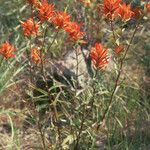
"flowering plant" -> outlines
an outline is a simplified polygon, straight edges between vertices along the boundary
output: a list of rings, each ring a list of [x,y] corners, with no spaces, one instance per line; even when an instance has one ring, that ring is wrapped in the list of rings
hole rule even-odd
[[[128,131],[132,130],[133,125],[131,122],[130,117],[134,119],[143,111],[139,111],[145,103],[141,102],[140,88],[142,76],[138,82],[136,77],[134,78],[136,71],[135,59],[135,54],[141,53],[135,49],[141,49],[146,46],[148,30],[144,26],[148,21],[150,13],[149,2],[143,1],[137,4],[123,0],[78,0],[66,1],[30,0],[26,0],[25,6],[18,12],[25,12],[25,17],[19,17],[19,24],[14,30],[19,29],[22,34],[18,36],[20,41],[17,46],[13,41],[12,34],[0,45],[1,66],[6,62],[11,69],[10,63],[14,60],[17,62],[15,67],[20,64],[24,66],[25,73],[20,77],[24,82],[25,86],[20,85],[19,83],[14,81],[18,94],[23,102],[23,107],[27,108],[21,113],[26,116],[24,122],[28,120],[38,134],[36,135],[37,143],[32,148],[47,150],[52,149],[56,150],[67,149],[72,149],[76,150],[81,149],[115,149],[121,145],[120,140],[125,141],[123,145],[129,149],[131,144],[125,145],[129,139]],[[30,149],[29,144],[32,147],[32,139],[26,146],[22,143],[21,149]],[[141,48],[141,41],[146,45]],[[140,37],[145,33],[144,40]],[[23,45],[22,52],[19,48]],[[26,93],[24,97],[21,94]],[[18,56],[20,52],[22,56]],[[143,79],[147,81],[147,77]]]

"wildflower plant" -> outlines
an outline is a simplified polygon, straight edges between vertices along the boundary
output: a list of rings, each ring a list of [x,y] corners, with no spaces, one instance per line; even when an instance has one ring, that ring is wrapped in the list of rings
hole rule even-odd
[[[47,0],[26,0],[26,8],[30,12],[29,16],[25,19],[20,20],[20,25],[22,33],[26,42],[26,51],[22,54],[26,59],[26,70],[29,76],[27,83],[27,92],[29,96],[26,105],[30,106],[29,113],[35,122],[34,126],[40,136],[40,142],[37,147],[44,150],[51,149],[72,149],[76,150],[81,149],[98,149],[102,146],[111,145],[109,139],[113,138],[110,131],[114,125],[114,133],[117,127],[121,137],[125,136],[125,129],[128,120],[120,115],[121,111],[124,116],[132,114],[132,108],[128,108],[130,102],[138,108],[140,107],[139,103],[131,101],[127,102],[126,96],[119,94],[128,92],[124,88],[125,81],[124,68],[128,54],[133,47],[134,40],[142,22],[149,14],[149,3],[143,2],[139,7],[133,7],[133,3],[128,3],[122,0],[105,0],[101,1],[95,0],[73,0],[74,6],[73,12],[69,12],[69,5],[65,2],[66,6],[62,11],[57,4],[62,2],[50,2]],[[3,61],[10,59],[16,59],[16,54],[17,48],[7,41],[0,45],[0,55]],[[67,60],[59,61],[55,52],[60,45],[60,49],[59,53],[63,54],[65,50],[69,48],[74,55],[67,65]],[[108,141],[103,144],[97,144],[104,135]],[[83,75],[85,79],[83,87],[80,82],[80,77]],[[80,55],[84,62],[84,68],[86,68],[86,72],[83,72]],[[76,64],[71,67],[71,63],[74,58]],[[104,26],[108,29],[103,30]],[[61,46],[60,40],[63,44]]]

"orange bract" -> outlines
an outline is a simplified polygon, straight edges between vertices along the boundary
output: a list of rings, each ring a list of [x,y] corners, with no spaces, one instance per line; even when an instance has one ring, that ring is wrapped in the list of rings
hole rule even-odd
[[[69,22],[71,18],[71,16],[65,12],[59,12],[57,13],[56,14],[56,15],[53,20],[54,25],[58,27],[59,28],[63,28],[67,22]]]
[[[66,23],[66,24],[64,28],[64,29],[68,34],[69,32],[70,39],[76,41],[81,40],[85,34],[85,33],[80,31],[81,27],[81,25],[80,25],[75,22],[70,22]]]
[[[115,14],[115,12],[119,7],[119,3],[120,5],[121,0],[104,0],[104,2],[103,7],[105,8],[103,8],[104,14],[107,19],[113,20],[115,17],[114,12]]]
[[[120,54],[124,49],[124,47],[121,43],[120,45],[117,45],[115,49],[116,54]]]
[[[0,55],[1,55],[6,59],[8,59],[12,57],[15,57],[15,54],[12,53],[16,50],[15,47],[8,42],[7,41],[1,45],[0,50]]]
[[[137,7],[132,10],[134,14],[133,16],[135,19],[139,19],[142,15],[143,14],[143,10],[139,7]]]
[[[35,48],[31,49],[31,57],[32,61],[36,64],[39,64],[41,62],[41,58],[40,51],[38,48]]]
[[[39,17],[42,22],[51,20],[54,16],[55,14],[54,5],[53,4],[49,4],[46,0],[43,0],[41,4],[38,8]]]
[[[131,5],[128,5],[125,3],[121,4],[120,4],[119,8],[115,11],[116,16],[117,16],[121,17],[123,21],[129,21],[134,14],[134,13],[131,9]]]
[[[148,13],[149,11],[150,13],[150,4],[146,4],[145,7]]]
[[[39,24],[34,21],[33,18],[29,18],[27,21],[23,22],[21,22],[21,25],[23,29],[24,35],[28,37],[33,35],[37,35],[38,34]]]
[[[101,43],[95,43],[95,47],[92,47],[90,53],[91,60],[94,65],[96,68],[97,69],[101,69],[107,65],[108,63],[108,52],[106,48],[105,49]]]

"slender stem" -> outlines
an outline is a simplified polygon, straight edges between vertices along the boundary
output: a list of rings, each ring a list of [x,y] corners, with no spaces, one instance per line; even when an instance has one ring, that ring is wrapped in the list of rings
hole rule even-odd
[[[147,3],[148,5],[149,1],[150,0],[147,0],[146,4]]]
[[[112,19],[110,22],[110,26],[113,34],[113,37],[116,43],[116,38],[114,28]]]
[[[0,68],[2,64],[3,63],[4,57],[0,60]]]
[[[108,105],[104,112],[103,116],[102,117],[101,122],[103,122],[105,120],[106,116],[109,112],[110,108],[111,110],[114,95],[115,95],[116,90],[118,86],[118,84],[121,74],[123,65],[128,51],[129,51],[131,44],[134,38],[136,33],[139,26],[139,23],[138,23],[135,29],[128,45],[125,52],[123,57],[120,63],[119,71],[117,77],[115,81],[115,85],[111,95],[110,98],[109,104]],[[98,130],[100,126],[100,124],[98,124],[97,129]]]
[[[49,86],[47,80],[47,79],[44,68],[43,54],[42,54],[45,42],[46,35],[47,31],[47,27],[46,26],[43,36],[43,40],[42,47],[40,55],[41,61],[41,70],[43,78],[45,83],[45,87],[48,93],[48,97],[51,102],[51,91],[49,90]],[[60,134],[60,131],[58,123],[58,119],[57,110],[55,104],[53,102],[55,101],[52,101],[53,107],[52,109],[54,110],[54,117],[57,125],[57,129],[59,137],[59,143],[61,143],[60,136],[61,138]],[[49,50],[53,44],[58,34],[58,32],[57,32],[53,40],[48,49]],[[44,137],[44,134],[43,135]]]
[[[43,129],[42,128],[40,120],[40,115],[38,112],[38,119],[37,123],[39,132],[40,132],[41,140],[42,140],[43,150],[46,150],[45,136],[45,132],[41,130]],[[44,47],[45,39],[47,31],[47,27],[46,26],[43,36],[43,40],[42,47],[40,55],[41,60],[42,64],[43,64],[43,57],[42,52]],[[31,5],[31,8],[32,16],[34,16],[33,13],[33,9]],[[36,32],[36,34],[36,39],[38,36]],[[41,64],[42,67],[43,69],[43,65],[42,66]],[[35,22],[34,25],[35,27]],[[35,108],[36,110],[36,105]],[[31,50],[31,47],[30,48]]]
[[[78,48],[75,48],[76,62],[76,78],[77,76],[76,81],[76,91],[77,93],[77,88],[79,84],[78,76],[79,74],[79,63],[78,52]]]
[[[38,127],[40,134],[42,142],[43,148],[43,150],[47,150],[46,149],[45,139],[44,132],[42,132],[42,128],[40,124],[40,120],[38,118]],[[40,117],[39,116],[39,118],[40,118]]]
[[[81,135],[83,128],[83,127],[85,120],[85,113],[86,109],[84,105],[84,108],[81,120],[81,124],[78,135],[77,136],[76,144],[75,145],[74,150],[78,150],[79,140],[80,142]]]
[[[51,48],[57,37],[59,32],[59,30],[58,30],[55,35],[52,41],[47,50],[49,51]]]
[[[93,94],[92,100],[90,106],[91,104],[91,109],[90,110],[92,111],[94,104],[94,102],[96,94],[96,88],[94,83],[93,88],[93,92],[92,96]],[[96,79],[98,74],[98,69],[96,69],[94,77],[94,79]]]
[[[30,79],[31,85],[33,83],[33,79],[32,68],[33,70],[32,66],[32,62],[29,50],[27,48],[26,53],[29,61],[29,65],[30,75]],[[30,42],[29,45],[31,51],[31,40],[30,38]]]
[[[92,100],[90,105],[91,105],[90,111],[91,110],[92,111],[93,110],[94,102],[96,94],[96,89],[97,88],[93,87],[93,95]]]

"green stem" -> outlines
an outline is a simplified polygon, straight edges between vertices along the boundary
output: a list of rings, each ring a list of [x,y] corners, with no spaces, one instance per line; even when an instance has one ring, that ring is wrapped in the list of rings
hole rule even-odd
[[[78,150],[79,142],[81,137],[81,133],[82,133],[85,120],[85,115],[86,109],[84,105],[83,115],[82,113],[81,123],[78,135],[77,136],[76,144],[75,145],[74,150]]]
[[[3,63],[4,57],[0,60],[0,68],[2,64]]]
[[[113,37],[116,43],[116,38],[114,28],[112,19],[110,22],[110,26],[113,34]]]

